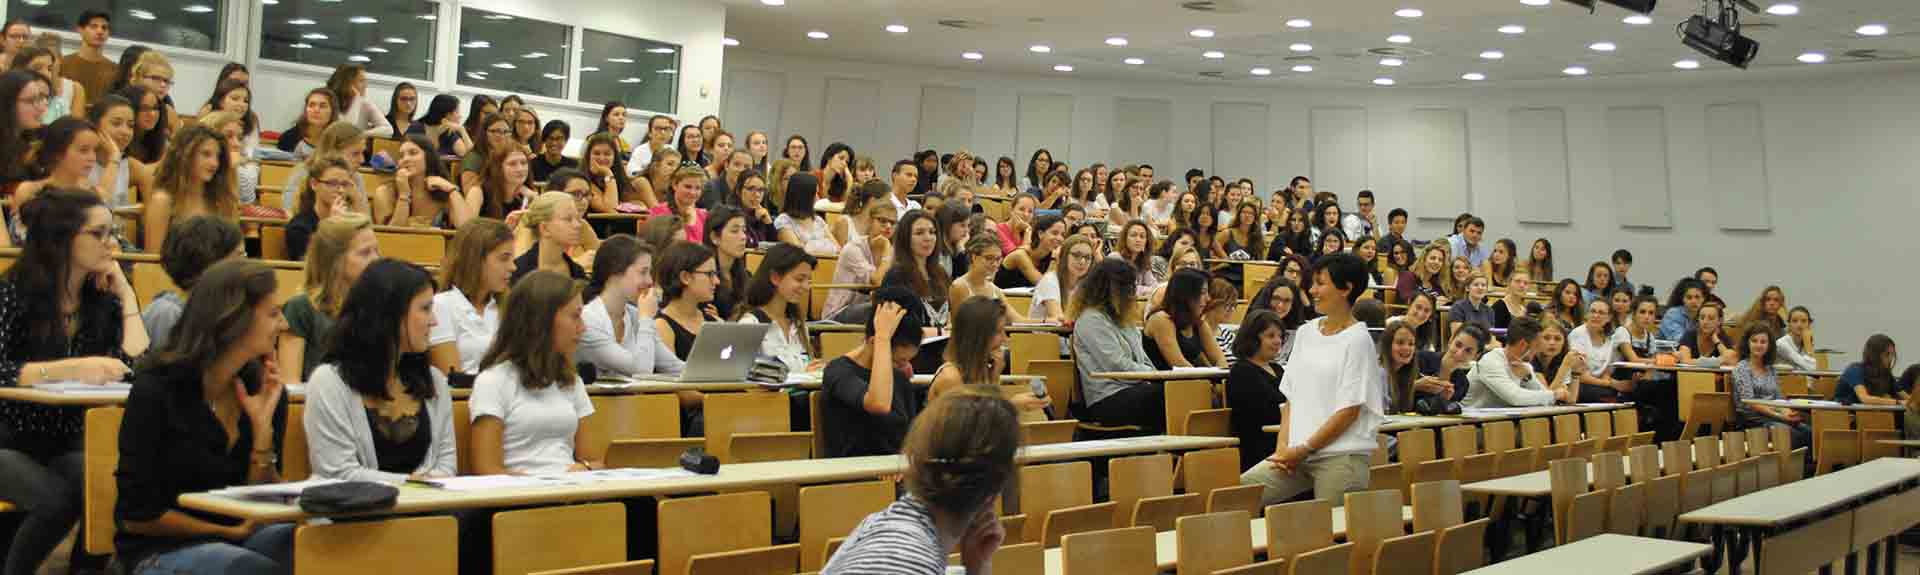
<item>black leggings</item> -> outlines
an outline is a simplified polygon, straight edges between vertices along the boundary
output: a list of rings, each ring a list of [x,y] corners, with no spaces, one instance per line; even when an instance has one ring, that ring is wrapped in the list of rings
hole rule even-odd
[[[1120,391],[1087,406],[1088,415],[1096,422],[1111,425],[1133,425],[1141,427],[1149,434],[1157,435],[1165,433],[1165,395],[1164,384],[1160,382],[1131,383]]]

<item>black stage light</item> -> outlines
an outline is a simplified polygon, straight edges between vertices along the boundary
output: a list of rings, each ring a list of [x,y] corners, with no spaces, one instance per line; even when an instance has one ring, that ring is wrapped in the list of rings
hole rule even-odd
[[[1709,57],[1741,69],[1747,68],[1749,62],[1757,55],[1758,44],[1750,38],[1740,35],[1737,29],[1711,19],[1704,15],[1695,15],[1680,25],[1680,36],[1684,44]]]

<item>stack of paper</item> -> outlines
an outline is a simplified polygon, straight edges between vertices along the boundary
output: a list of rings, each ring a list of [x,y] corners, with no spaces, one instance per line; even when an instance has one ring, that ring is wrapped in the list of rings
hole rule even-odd
[[[286,501],[298,497],[306,488],[342,482],[335,479],[309,479],[304,481],[229,487],[211,492],[211,495],[240,499],[263,501]]]
[[[132,384],[123,382],[117,382],[101,384],[94,384],[75,381],[58,381],[54,382],[46,382],[33,385],[34,389],[56,393],[76,395],[122,395],[130,392]]]
[[[693,473],[679,468],[624,468],[590,471],[537,475],[501,475],[463,476],[423,480],[418,482],[451,491],[475,491],[499,489],[580,485],[610,481],[646,480],[693,476]]]

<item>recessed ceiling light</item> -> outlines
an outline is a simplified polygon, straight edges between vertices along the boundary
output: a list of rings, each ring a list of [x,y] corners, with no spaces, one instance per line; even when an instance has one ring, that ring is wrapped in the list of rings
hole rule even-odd
[[[1272,74],[1272,70],[1264,67],[1257,67],[1249,70],[1249,74],[1256,76],[1267,76]]]
[[[1422,17],[1425,13],[1421,10],[1416,8],[1404,8],[1393,12],[1396,16],[1409,19]]]
[[[1602,52],[1610,52],[1614,51],[1618,48],[1614,43],[1608,42],[1597,42],[1589,45],[1589,49]]]
[[[403,37],[388,37],[384,39],[384,42],[391,44],[395,44],[404,45],[410,43],[407,39]]]
[[[1189,35],[1196,38],[1211,38],[1215,36],[1214,30],[1207,28],[1198,28],[1190,30]]]
[[[280,0],[263,0],[260,2],[264,5],[278,5]],[[45,0],[30,0],[29,3],[36,5],[45,5]]]
[[[1036,53],[1051,53],[1051,48],[1047,45],[1033,45],[1029,47],[1029,51]]]
[[[364,49],[367,53],[377,53],[381,54],[390,53],[389,49],[379,46],[371,46]]]
[[[963,52],[962,55],[963,59],[970,60],[978,61],[983,59],[983,55],[981,53],[968,51],[970,52]]]
[[[1310,28],[1312,25],[1312,21],[1305,19],[1290,19],[1285,23],[1288,27],[1295,28]]]
[[[1305,64],[1292,67],[1292,71],[1300,73],[1308,73],[1314,71],[1314,67],[1310,65],[1303,65]]]
[[[1589,72],[1587,68],[1580,66],[1571,66],[1563,69],[1562,73],[1567,75],[1574,76],[1583,76],[1588,74]]]
[[[537,51],[532,51],[522,55],[523,59],[538,59],[547,57],[549,54],[545,52]]]
[[[546,73],[541,76],[553,80],[563,80],[566,78],[564,75],[551,73]]]
[[[1135,57],[1131,57],[1123,60],[1125,64],[1138,66],[1139,65],[1144,65],[1146,62],[1146,60],[1141,58]]]
[[[1505,25],[1498,28],[1498,31],[1504,34],[1513,35],[1525,34],[1526,28],[1520,25]]]
[[[1395,85],[1395,81],[1391,78],[1377,78],[1372,81],[1373,84],[1381,86],[1391,86]]]
[[[785,0],[761,0],[761,4],[769,6],[783,6],[786,4]]]
[[[1769,14],[1779,16],[1789,16],[1796,15],[1801,11],[1797,4],[1789,2],[1782,2],[1770,5],[1765,11]]]
[[[311,48],[314,46],[303,42],[298,43],[293,43],[288,46],[295,49],[306,49]]]
[[[899,24],[890,24],[885,27],[885,30],[890,33],[899,34],[904,34],[910,31],[909,27]]]
[[[830,35],[824,31],[814,30],[806,33],[808,38],[819,40],[829,39]]]
[[[349,22],[355,24],[374,24],[379,22],[379,20],[373,17],[363,16],[357,16],[349,18]]]
[[[512,20],[514,17],[504,14],[491,14],[484,16],[484,19],[492,21],[505,21]]]
[[[1296,52],[1309,52],[1313,50],[1313,46],[1305,43],[1294,43],[1289,46],[1289,50]]]
[[[189,5],[182,8],[182,10],[186,12],[199,14],[210,13],[214,11],[212,7],[203,5],[199,5]]]
[[[297,18],[295,19],[291,19],[287,21],[288,24],[298,26],[307,26],[316,24],[315,20],[304,18]]]
[[[1468,81],[1482,81],[1486,79],[1486,75],[1479,73],[1468,73],[1462,75],[1461,78]]]
[[[479,40],[466,42],[461,46],[465,48],[479,49],[483,48],[490,48],[491,46],[490,41]]]
[[[1226,56],[1224,52],[1218,51],[1207,51],[1202,54],[1203,58],[1212,59],[1222,59]]]
[[[1823,63],[1827,61],[1827,57],[1825,54],[1817,52],[1808,52],[1802,54],[1797,57],[1798,61],[1812,64]]]
[[[421,20],[432,21],[437,21],[437,15],[429,13],[430,14],[421,14],[416,17]]]
[[[1689,70],[1697,69],[1700,67],[1700,63],[1696,60],[1688,59],[1674,61],[1673,66],[1678,69]]]
[[[1551,0],[1521,0],[1521,3],[1526,5],[1533,6],[1544,6],[1549,4]]]
[[[656,47],[648,50],[649,53],[658,54],[673,54],[675,51],[675,49],[667,47]]]
[[[1397,67],[1404,64],[1404,60],[1397,58],[1383,58],[1379,60],[1379,65],[1390,67]]]
[[[1060,72],[1074,72],[1074,66],[1062,64],[1053,66],[1053,70]]]
[[[158,17],[149,11],[138,9],[131,9],[127,12],[134,18],[144,20],[154,20]]]
[[[371,58],[364,55],[356,54],[348,57],[347,60],[351,62],[361,63],[370,62]]]
[[[509,62],[500,62],[492,64],[492,66],[499,69],[506,69],[508,70],[517,69],[517,66]]]
[[[1624,17],[1622,20],[1623,23],[1631,25],[1645,25],[1649,24],[1653,21],[1649,16],[1638,14],[1634,14]]]
[[[616,82],[623,84],[632,84],[641,83],[643,79],[636,77],[628,77],[619,80]]]
[[[1117,36],[1113,37],[1110,37],[1105,40],[1105,44],[1110,46],[1121,47],[1127,46],[1129,42],[1126,38]]]
[[[1483,59],[1492,60],[1504,59],[1504,54],[1502,51],[1494,50],[1488,50],[1480,53],[1479,57]]]
[[[302,35],[302,39],[313,40],[324,40],[328,39],[328,35],[321,33],[307,33]]]
[[[658,74],[677,74],[677,70],[669,68],[667,69],[660,69],[655,72]]]
[[[611,63],[626,64],[631,64],[635,62],[632,58],[619,57],[609,58],[608,57],[607,62]]]
[[[740,43],[737,39],[730,37],[723,37],[722,44],[727,47],[736,47],[740,45]]]
[[[601,70],[599,67],[593,66],[584,66],[580,68],[580,72],[586,73],[597,72]]]
[[[1888,27],[1878,24],[1867,24],[1856,29],[1856,33],[1863,36],[1882,36],[1888,34]]]
[[[1412,38],[1408,35],[1404,34],[1395,34],[1387,37],[1386,39],[1389,43],[1400,44],[1406,44],[1412,42]]]

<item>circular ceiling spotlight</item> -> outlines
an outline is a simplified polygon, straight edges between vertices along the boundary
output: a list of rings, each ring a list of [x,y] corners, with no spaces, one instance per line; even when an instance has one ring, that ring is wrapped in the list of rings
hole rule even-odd
[[[1300,29],[1309,28],[1313,25],[1311,21],[1306,19],[1291,19],[1285,22],[1287,27]]]
[[[1196,38],[1213,38],[1215,34],[1214,30],[1207,28],[1197,28],[1189,31],[1189,35]]]
[[[1202,54],[1203,58],[1212,59],[1222,59],[1226,56],[1224,52],[1218,51],[1207,51]]]
[[[1381,86],[1391,86],[1395,85],[1395,80],[1383,77],[1381,78],[1377,78],[1372,81],[1373,84]]]
[[[1478,57],[1488,60],[1499,60],[1504,58],[1504,52],[1497,50],[1488,50],[1480,53]]]
[[[896,34],[905,34],[910,31],[909,27],[899,24],[892,24],[885,27],[885,31]]]
[[[1129,42],[1126,38],[1117,36],[1113,37],[1110,37],[1105,40],[1105,44],[1110,46],[1121,47],[1127,46]]]
[[[1256,76],[1267,76],[1272,74],[1272,70],[1264,67],[1257,67],[1249,70],[1249,74]]]
[[[1639,14],[1633,14],[1623,18],[1622,22],[1626,24],[1639,26],[1640,25],[1647,25],[1652,23],[1652,19],[1648,16]]]
[[[970,52],[963,52],[961,56],[964,59],[974,61],[982,60],[983,56],[982,53],[969,51]]]
[[[1146,64],[1146,60],[1141,58],[1135,57],[1131,57],[1123,60],[1125,64],[1138,66]]]
[[[1395,15],[1402,18],[1413,19],[1422,17],[1425,13],[1421,10],[1416,8],[1403,8],[1394,12]]]
[[[1310,65],[1297,65],[1292,67],[1291,70],[1298,73],[1308,73],[1314,71],[1314,67]]]
[[[1053,66],[1053,70],[1060,72],[1074,72],[1074,66],[1062,64]]]
[[[1305,43],[1294,43],[1289,46],[1289,49],[1294,52],[1309,52],[1313,50],[1313,46]]]
[[[1029,47],[1030,52],[1045,54],[1051,52],[1051,47],[1047,45],[1033,45]]]
[[[1885,25],[1875,24],[1862,25],[1854,31],[1861,36],[1883,36],[1888,33],[1888,29]]]
[[[1412,42],[1412,38],[1408,35],[1404,34],[1395,34],[1387,37],[1386,39],[1389,43],[1400,44],[1407,44]]]
[[[1498,31],[1503,34],[1514,35],[1524,34],[1526,31],[1526,27],[1519,25],[1505,25],[1498,28]]]
[[[1789,2],[1771,4],[1765,11],[1769,14],[1779,16],[1790,16],[1799,14],[1800,10],[1799,5]]]
[[[1827,62],[1827,55],[1817,52],[1809,52],[1798,55],[1797,60],[1803,63],[1815,64]]]

